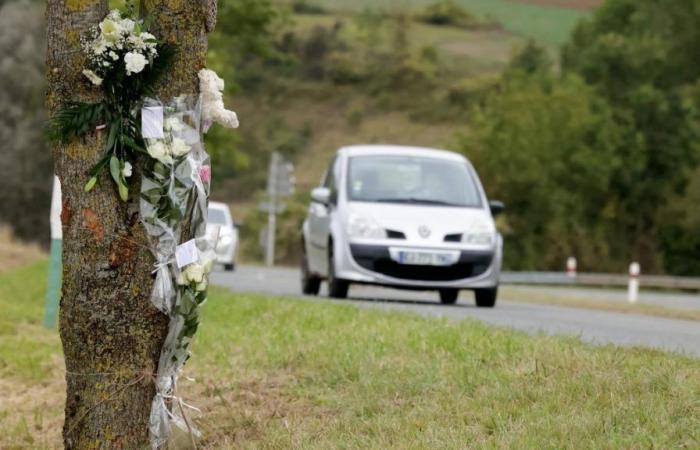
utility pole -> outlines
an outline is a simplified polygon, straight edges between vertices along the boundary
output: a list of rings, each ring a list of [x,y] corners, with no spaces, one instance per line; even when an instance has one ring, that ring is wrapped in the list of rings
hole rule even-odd
[[[270,160],[267,190],[269,202],[263,203],[258,208],[268,214],[268,222],[264,241],[265,243],[265,262],[268,267],[274,266],[275,256],[275,248],[277,215],[284,211],[285,206],[280,199],[293,195],[295,188],[295,179],[293,174],[294,168],[292,164],[284,160],[279,153],[273,152]]]

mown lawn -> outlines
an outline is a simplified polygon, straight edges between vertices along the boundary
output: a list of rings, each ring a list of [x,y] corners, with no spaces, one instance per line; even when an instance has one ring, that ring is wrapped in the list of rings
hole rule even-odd
[[[535,337],[470,321],[454,322],[327,303],[232,294],[214,289],[187,374],[197,382],[182,382],[185,397],[205,412],[197,420],[204,433],[203,448],[328,449],[597,448],[698,448],[700,444],[700,360],[650,350],[587,346],[572,338]],[[42,263],[0,276],[0,385],[4,396],[0,406],[0,448],[52,448],[59,445],[63,388],[60,348],[56,334],[40,328],[46,265]]]

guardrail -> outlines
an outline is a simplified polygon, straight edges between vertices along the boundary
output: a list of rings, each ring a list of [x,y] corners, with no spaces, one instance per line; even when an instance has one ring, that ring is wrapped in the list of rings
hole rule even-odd
[[[570,286],[624,287],[627,287],[630,279],[629,275],[615,274],[589,273],[577,273],[574,277],[564,272],[502,272],[500,279],[503,284],[511,284],[551,285]],[[640,287],[644,288],[700,291],[700,278],[665,276],[643,275],[639,277]]]

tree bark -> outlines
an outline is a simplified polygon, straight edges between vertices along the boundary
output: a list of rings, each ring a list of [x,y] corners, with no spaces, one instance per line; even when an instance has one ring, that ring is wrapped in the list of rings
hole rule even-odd
[[[148,424],[152,399],[155,393],[154,378],[163,341],[167,332],[168,318],[153,307],[150,300],[154,259],[147,247],[145,232],[140,224],[138,192],[143,161],[135,161],[128,203],[121,202],[108,174],[101,174],[99,185],[88,194],[83,191],[89,169],[98,161],[103,152],[105,136],[98,131],[86,138],[52,149],[56,172],[62,184],[63,202],[63,285],[59,325],[66,365],[67,392],[63,436],[65,449],[136,449],[149,447]],[[88,28],[97,24],[107,13],[107,0],[47,0],[48,47],[47,54],[48,83],[47,105],[51,113],[70,101],[95,101],[101,99],[99,89],[92,88],[81,73],[85,62],[80,46],[80,37]],[[160,38],[176,44],[180,50],[172,72],[163,83],[160,92],[163,99],[180,93],[198,93],[197,72],[204,66],[207,44],[205,28],[216,14],[215,2],[208,0],[144,0],[141,6],[154,17],[153,33]]]

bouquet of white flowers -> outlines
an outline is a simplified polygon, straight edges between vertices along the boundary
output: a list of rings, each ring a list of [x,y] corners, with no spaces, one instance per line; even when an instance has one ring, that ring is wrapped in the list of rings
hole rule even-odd
[[[122,17],[120,10],[113,10],[98,26],[92,29],[90,35],[82,37],[82,46],[91,66],[82,72],[95,86],[100,86],[106,77],[109,80],[116,80],[124,76],[130,76],[141,73],[147,65],[153,65],[155,59],[158,55],[158,43],[155,36],[143,30],[144,26],[142,21],[136,21],[128,17]]]
[[[171,66],[176,51],[173,46],[159,41],[149,32],[146,22],[136,17],[132,9],[130,14],[124,14],[118,10],[112,10],[100,23],[81,38],[82,47],[87,59],[87,66],[82,72],[89,83],[104,90],[105,100],[99,103],[70,103],[52,117],[47,132],[48,139],[53,142],[64,143],[100,129],[105,129],[107,134],[106,148],[103,156],[90,171],[90,177],[85,187],[87,193],[97,184],[99,172],[107,167],[118,189],[121,199],[127,201],[129,192],[126,180],[131,174],[131,164],[137,152],[147,154],[138,119],[138,112],[145,98],[154,93],[156,83]]]

